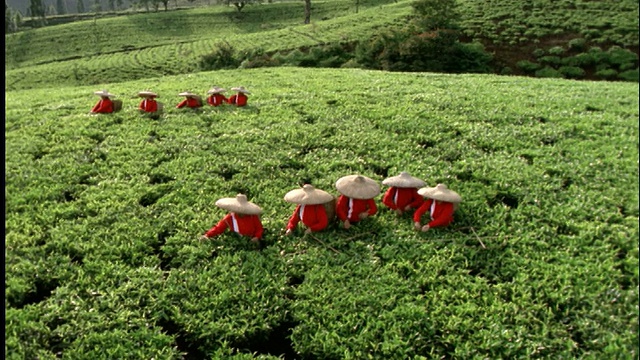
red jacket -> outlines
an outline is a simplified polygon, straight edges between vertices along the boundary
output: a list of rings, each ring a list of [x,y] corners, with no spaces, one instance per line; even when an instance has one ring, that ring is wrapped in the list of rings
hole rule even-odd
[[[323,204],[315,204],[313,205],[298,205],[289,220],[286,228],[292,230],[296,227],[300,220],[302,220],[303,224],[314,232],[320,231],[327,227],[328,223],[327,215]]]
[[[241,235],[253,238],[254,237],[261,239],[263,234],[263,227],[258,215],[243,215],[239,216],[238,214],[230,213],[204,234],[208,237],[213,237],[221,234],[228,228]]]
[[[220,94],[211,94],[207,99],[207,103],[212,106],[218,106],[224,103],[228,103],[228,100],[224,95]]]
[[[197,108],[202,106],[198,99],[190,97],[188,97],[186,98],[175,107],[178,108],[182,108],[185,106],[189,107],[190,108]]]
[[[377,207],[375,203],[374,199],[353,199],[343,195],[340,195],[337,201],[336,208],[336,216],[342,221],[348,220],[352,223],[360,221],[359,214],[365,212],[367,212],[369,216],[375,215],[377,211]]]
[[[453,203],[434,200],[432,199],[426,199],[422,205],[415,211],[413,218],[414,222],[419,222],[424,213],[428,211],[430,214],[431,221],[427,224],[430,228],[447,226],[453,221],[454,205]]]
[[[143,99],[139,105],[139,109],[144,111],[147,112],[156,112],[158,109],[158,105],[156,100],[152,99]]]
[[[113,107],[113,102],[108,98],[103,98],[95,105],[91,111],[93,113],[112,113],[114,108]]]
[[[393,210],[399,209],[404,211],[407,206],[410,206],[412,208],[418,208],[424,202],[424,198],[417,193],[418,188],[408,188],[390,187],[383,196],[382,200],[383,204]]]
[[[233,95],[228,99],[228,103],[231,104],[238,106],[245,106],[247,103],[248,98],[245,94],[241,93],[240,93]]]

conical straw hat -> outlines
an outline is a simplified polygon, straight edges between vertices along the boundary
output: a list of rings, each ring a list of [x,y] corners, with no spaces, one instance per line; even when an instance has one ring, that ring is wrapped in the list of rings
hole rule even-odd
[[[418,194],[424,197],[447,202],[455,203],[459,203],[463,200],[460,195],[453,191],[448,189],[446,185],[442,184],[438,184],[434,187],[425,187],[418,190]]]
[[[146,91],[140,91],[138,94],[139,97],[157,97],[159,96],[155,93],[154,92],[145,90]]]
[[[241,86],[239,87],[234,87],[230,89],[233,91],[235,91],[247,94],[252,94],[243,87],[245,86]]]
[[[248,201],[246,195],[242,194],[238,194],[235,198],[223,198],[216,201],[215,205],[225,210],[236,213],[252,215],[256,215],[261,213],[262,209],[257,205],[253,203]]]
[[[382,184],[389,186],[403,188],[420,188],[425,186],[427,184],[422,180],[412,176],[408,173],[403,171],[399,175],[387,178],[388,179],[383,180]]]
[[[216,86],[215,85],[212,89],[208,90],[207,94],[216,94],[227,91],[226,90],[226,89]]]
[[[184,91],[186,92],[182,92],[177,95],[179,96],[194,97],[198,95],[193,93],[192,93],[188,91]]]
[[[100,96],[113,97],[117,96],[115,95],[110,93],[106,90],[101,90],[99,91],[95,91],[94,94]]]
[[[306,205],[309,204],[323,204],[328,202],[334,199],[332,195],[322,190],[316,189],[310,184],[305,184],[302,188],[296,189],[290,191],[284,196],[284,200],[291,203],[302,204]]]
[[[380,194],[380,187],[376,181],[365,176],[359,175],[351,175],[340,178],[335,185],[337,189],[341,194],[354,199],[371,199]]]

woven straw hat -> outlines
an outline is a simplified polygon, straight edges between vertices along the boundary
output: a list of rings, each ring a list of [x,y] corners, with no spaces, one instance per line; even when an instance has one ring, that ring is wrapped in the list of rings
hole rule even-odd
[[[110,93],[106,90],[101,90],[99,91],[95,91],[94,94],[100,96],[113,97],[117,96],[115,95]]]
[[[248,201],[246,195],[242,194],[238,194],[235,198],[223,198],[216,201],[215,205],[225,210],[236,213],[251,215],[257,215],[261,213],[262,209],[257,205],[253,203]]]
[[[157,97],[159,96],[155,93],[154,92],[145,90],[146,91],[142,91],[138,92],[138,96],[141,97]]]
[[[290,191],[284,196],[284,200],[291,203],[301,204],[305,205],[310,204],[323,204],[328,202],[334,199],[332,195],[322,190],[316,189],[310,184],[305,184],[302,188],[296,189]]]
[[[345,196],[356,199],[371,199],[380,194],[380,187],[376,181],[365,176],[359,175],[351,175],[340,178],[336,183],[335,186],[340,193]]]
[[[403,188],[420,188],[425,186],[427,184],[422,180],[412,176],[408,173],[403,171],[399,175],[387,178],[388,179],[383,180],[382,184],[389,186]]]
[[[241,86],[239,87],[234,87],[230,89],[233,91],[235,91],[247,94],[252,94],[243,87],[245,86]]]
[[[216,94],[221,93],[226,91],[226,89],[216,86],[215,85],[212,89],[208,90],[207,94]]]
[[[177,95],[179,96],[194,97],[198,95],[193,93],[192,93],[188,91],[184,91],[186,92],[182,92]]]
[[[459,203],[463,200],[460,195],[453,191],[448,189],[446,185],[442,184],[438,184],[434,187],[425,187],[418,190],[418,194],[424,197],[447,202],[455,203]]]

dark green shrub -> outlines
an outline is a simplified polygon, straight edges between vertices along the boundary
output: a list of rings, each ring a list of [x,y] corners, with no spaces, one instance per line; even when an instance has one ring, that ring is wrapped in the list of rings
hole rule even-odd
[[[551,55],[556,56],[560,56],[564,54],[565,53],[565,49],[561,46],[556,46],[554,47],[553,47],[548,50],[548,54]]]
[[[573,39],[568,42],[568,46],[570,50],[579,51],[585,50],[584,49],[586,45],[586,39],[582,38],[576,38],[574,39]]]
[[[579,79],[584,77],[586,73],[582,68],[574,66],[561,66],[558,70],[559,72],[567,78],[574,79]]]
[[[528,74],[532,74],[536,71],[540,69],[542,67],[540,64],[532,62],[528,60],[522,60],[517,62],[517,67],[524,72]]]
[[[562,59],[558,56],[544,56],[539,59],[539,60],[541,63],[545,65],[558,66],[562,63]]]
[[[535,74],[536,77],[545,78],[562,78],[563,76],[559,71],[551,67],[547,66],[543,68],[536,71]]]
[[[620,73],[618,74],[618,78],[619,78],[626,81],[630,81],[639,82],[639,69],[637,68],[633,70],[628,70]]]
[[[532,53],[533,56],[537,58],[539,58],[545,55],[546,55],[546,51],[544,49],[536,48]]]
[[[568,65],[577,66],[581,67],[592,66],[596,64],[598,60],[592,53],[588,52],[589,53],[581,53],[566,59],[572,59],[570,60],[565,60],[568,61],[564,64]]]
[[[500,75],[511,75],[513,74],[513,70],[512,68],[507,66],[508,67],[503,67],[500,72]]]
[[[618,73],[617,71],[613,69],[607,68],[608,69],[603,69],[596,72],[595,76],[600,78],[609,80],[614,79],[617,77]]]
[[[212,52],[201,57],[199,64],[200,70],[209,70],[226,69],[237,68],[241,61],[237,57],[237,53],[234,47],[226,41],[218,43]]]
[[[638,56],[634,53],[630,51],[617,46],[612,46],[607,52],[608,56],[608,60],[610,64],[620,67],[625,65],[632,64],[637,65],[638,60]]]
[[[486,52],[484,46],[480,43],[460,43],[456,44],[453,57],[455,62],[455,68],[450,70],[454,72],[479,73],[486,73],[491,72],[490,62],[493,60],[493,56],[489,53]]]

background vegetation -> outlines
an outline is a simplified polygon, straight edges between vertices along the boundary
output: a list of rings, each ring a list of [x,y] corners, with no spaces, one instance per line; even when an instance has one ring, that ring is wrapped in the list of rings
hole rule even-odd
[[[314,1],[311,25],[302,25],[302,2],[249,5],[240,12],[228,7],[208,7],[95,19],[17,32],[5,36],[5,353],[8,359],[92,358],[97,359],[249,359],[614,358],[638,358],[638,139],[639,93],[637,82],[576,81],[554,78],[632,80],[637,71],[637,18],[611,13],[598,1],[556,1],[543,8],[550,22],[533,21],[543,10],[524,2],[457,2],[459,15],[441,31],[430,28],[429,16],[416,17],[416,3]],[[381,206],[377,215],[345,231],[334,225],[318,235],[285,237],[282,230],[294,207],[281,199],[287,191],[307,182],[334,194],[337,178],[357,172],[379,181],[405,170],[431,184],[445,183],[464,197],[451,227],[416,233],[409,216],[399,217]],[[260,247],[230,233],[203,243],[197,239],[225,214],[213,202],[241,192],[264,208],[265,239]],[[415,53],[430,46],[449,50],[469,71],[488,64],[492,71],[541,77],[359,70],[419,65]],[[199,111],[174,109],[180,91],[189,90],[202,94],[212,86],[246,86],[252,93],[247,108],[204,108]],[[137,115],[138,90],[157,90],[166,112],[156,121]],[[94,116],[86,114],[98,99],[90,93],[105,87],[125,103],[121,113]],[[493,41],[474,25],[501,24]],[[534,32],[514,38],[518,23]],[[593,26],[609,18],[611,30]],[[425,66],[443,63],[441,58],[432,58]]]

